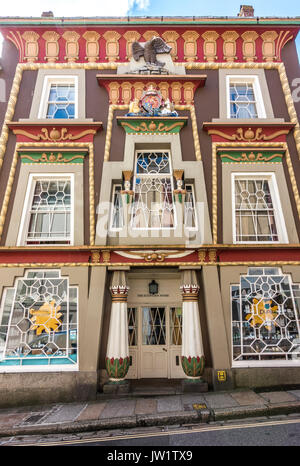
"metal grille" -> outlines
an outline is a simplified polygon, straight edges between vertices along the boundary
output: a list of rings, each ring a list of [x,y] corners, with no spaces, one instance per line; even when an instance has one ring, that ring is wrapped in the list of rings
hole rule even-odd
[[[70,180],[61,179],[63,180],[36,180],[35,187],[30,213],[30,217],[27,238],[27,244],[54,243],[69,244],[71,239],[70,228],[71,206],[71,184]]]
[[[132,228],[151,229],[171,228],[175,226],[175,216],[173,198],[173,178],[171,175],[170,161],[168,152],[137,152],[134,186],[134,200],[132,212]]]
[[[300,316],[299,311],[300,307],[300,285],[292,283],[290,275],[283,275],[279,268],[250,268],[247,275],[241,276],[240,285],[231,285],[232,313],[232,329],[233,361],[240,361],[251,360],[255,361],[274,360],[291,360],[300,359]]]
[[[77,287],[70,287],[68,278],[61,277],[59,271],[52,271],[28,271],[25,277],[17,279],[15,287],[6,290],[4,301],[1,311],[0,342],[0,365],[24,365],[53,364],[59,359],[64,364],[77,362]]]
[[[165,308],[161,307],[142,307],[142,345],[166,345],[166,323]]]
[[[176,307],[172,307],[171,309],[170,307],[170,341],[171,345],[182,345],[182,308],[180,307],[174,308]]]
[[[235,179],[235,207],[236,229],[236,241],[240,242],[251,241],[279,241],[275,220],[275,213],[270,190],[269,180],[261,178],[259,179]]]

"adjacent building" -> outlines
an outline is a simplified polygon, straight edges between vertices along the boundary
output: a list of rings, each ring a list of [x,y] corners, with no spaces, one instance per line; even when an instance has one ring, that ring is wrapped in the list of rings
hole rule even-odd
[[[166,17],[160,18],[55,18],[50,12],[39,18],[0,18],[0,31],[5,38],[1,66],[0,139],[0,389],[2,404],[26,402],[91,399],[100,391],[125,391],[138,379],[182,380],[182,389],[219,390],[234,388],[300,384],[300,188],[299,67],[295,41],[300,25],[299,18],[256,18],[251,7],[242,6],[238,16],[227,18]]]

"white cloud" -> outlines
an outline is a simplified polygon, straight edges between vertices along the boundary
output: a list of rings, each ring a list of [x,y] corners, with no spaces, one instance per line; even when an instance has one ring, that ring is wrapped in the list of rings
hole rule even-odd
[[[14,16],[25,17],[34,16],[39,17],[45,11],[52,11],[56,17],[62,16],[67,17],[82,16],[80,17],[97,16],[126,16],[131,8],[145,9],[150,5],[150,0],[85,0],[84,4],[81,0],[27,0],[25,3],[24,0],[16,0],[12,3],[6,2],[7,3],[1,2],[0,16]]]
[[[150,0],[129,0],[129,7],[132,8],[135,6],[139,9],[146,9],[148,8],[150,4]]]

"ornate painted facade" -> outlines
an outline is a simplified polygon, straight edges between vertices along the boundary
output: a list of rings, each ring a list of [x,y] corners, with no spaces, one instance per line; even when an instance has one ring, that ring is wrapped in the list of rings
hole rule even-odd
[[[222,390],[232,387],[291,385],[300,384],[300,169],[300,139],[298,91],[299,69],[295,41],[300,25],[298,18],[255,18],[251,12],[231,18],[63,18],[0,18],[0,30],[5,39],[0,74],[7,100],[0,103],[0,368],[0,391],[3,404],[35,400],[94,399],[98,391],[128,390],[136,379],[180,379],[183,391],[192,383],[195,390]]]

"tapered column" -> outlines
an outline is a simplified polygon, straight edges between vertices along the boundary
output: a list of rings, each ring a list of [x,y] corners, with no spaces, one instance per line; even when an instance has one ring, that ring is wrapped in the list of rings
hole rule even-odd
[[[181,286],[182,298],[182,367],[187,377],[196,380],[201,378],[204,370],[204,356],[202,339],[200,323],[198,302],[199,288],[195,271],[189,270],[183,272],[183,285]]]
[[[112,299],[112,304],[109,331],[106,360],[106,368],[110,381],[115,382],[123,382],[126,376],[129,368],[129,355],[128,332],[127,301],[127,297],[129,288],[126,284],[125,277],[125,272],[119,271],[115,271],[113,277],[112,284],[110,288]]]

